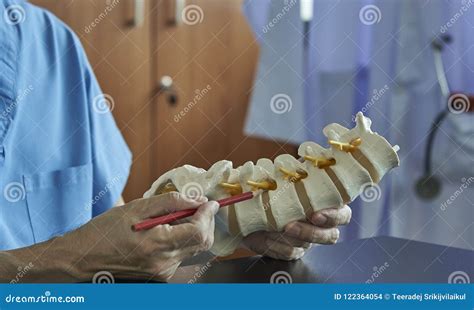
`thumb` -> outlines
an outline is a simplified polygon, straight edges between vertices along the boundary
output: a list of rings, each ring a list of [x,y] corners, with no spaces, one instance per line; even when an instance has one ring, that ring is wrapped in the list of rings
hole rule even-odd
[[[214,234],[214,216],[219,209],[219,204],[214,201],[209,201],[209,202],[202,204],[192,217],[190,222],[169,226],[171,225],[160,225],[154,228],[150,229],[151,233],[158,237],[173,243],[174,249],[180,249],[181,255],[184,257],[192,256],[197,252],[205,248],[210,244],[212,245]]]
[[[212,245],[214,240],[215,220],[215,216],[219,209],[219,204],[215,201],[210,201],[198,207],[199,208],[193,216],[190,222],[199,230],[205,234],[203,235],[208,237],[204,238],[204,247],[207,251]],[[200,241],[199,237],[197,240]],[[209,246],[209,248],[206,247]]]
[[[180,210],[197,208],[202,204],[208,201],[207,197],[203,196],[195,199],[191,199],[177,192],[171,192],[163,194],[144,199],[140,199],[141,201],[141,209],[140,214],[143,218],[147,218],[160,216],[175,212]]]
[[[215,201],[209,201],[208,203],[202,204],[193,216],[191,221],[196,224],[201,226],[202,227],[207,227],[211,225],[212,226],[214,220],[214,216],[216,215],[219,210],[219,204]]]

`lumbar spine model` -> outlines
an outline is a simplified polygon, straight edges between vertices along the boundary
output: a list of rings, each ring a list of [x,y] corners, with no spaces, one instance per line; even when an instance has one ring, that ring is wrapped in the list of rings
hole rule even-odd
[[[324,148],[313,142],[306,142],[300,145],[298,152],[299,160],[288,154],[279,155],[274,161],[264,158],[258,160],[256,164],[249,161],[242,166],[234,169],[230,161],[223,160],[214,164],[208,171],[188,165],[173,169],[160,177],[144,195],[145,198],[171,191],[177,191],[191,197],[206,195],[209,199],[216,200],[247,191],[261,191],[253,199],[220,209],[216,221],[215,243],[211,251],[217,255],[229,255],[238,247],[242,238],[256,231],[281,231],[288,222],[306,219],[312,212],[327,208],[341,207],[355,199],[367,185],[377,184],[389,170],[399,165],[398,146],[392,147],[387,140],[370,129],[371,121],[359,112],[356,117],[356,127],[350,130],[338,124],[330,124],[323,129],[331,148]]]

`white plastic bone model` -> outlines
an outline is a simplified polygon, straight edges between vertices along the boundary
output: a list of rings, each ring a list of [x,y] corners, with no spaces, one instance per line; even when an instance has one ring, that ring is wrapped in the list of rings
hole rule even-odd
[[[171,170],[158,178],[144,195],[145,198],[170,191],[178,191],[190,196],[204,195],[213,200],[221,199],[238,193],[263,189],[260,193],[250,200],[245,201],[220,209],[216,221],[215,243],[211,251],[216,255],[229,255],[238,247],[242,238],[256,231],[281,231],[288,222],[305,219],[311,212],[327,208],[341,207],[355,199],[368,184],[378,183],[388,171],[399,165],[398,146],[392,147],[387,140],[370,129],[371,120],[359,112],[356,117],[356,126],[350,130],[338,124],[331,124],[325,127],[323,131],[331,148],[324,148],[313,142],[304,142],[298,149],[299,160],[288,154],[279,155],[274,161],[264,158],[258,160],[256,164],[250,161],[233,170],[232,162],[224,160],[215,163],[208,171],[188,165]]]

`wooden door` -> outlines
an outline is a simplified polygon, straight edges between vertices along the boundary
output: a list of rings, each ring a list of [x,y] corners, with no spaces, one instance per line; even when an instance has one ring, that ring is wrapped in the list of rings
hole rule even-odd
[[[159,85],[161,77],[170,75],[178,99],[176,105],[169,102],[169,93],[164,92],[156,98],[153,114],[154,120],[153,138],[154,142],[153,166],[153,175],[157,177],[173,167],[189,164],[207,169],[215,162],[224,159],[232,160],[235,167],[249,160],[255,161],[262,157],[272,158],[282,153],[295,153],[295,148],[289,145],[248,137],[243,134],[243,128],[258,58],[258,45],[242,13],[242,0],[203,0],[187,1],[183,12],[179,7],[175,13],[175,0],[166,0],[160,2],[156,11],[157,17],[155,28],[156,38],[154,49],[155,65],[155,84]],[[175,16],[182,16],[182,22],[176,21]]]
[[[151,138],[151,110],[154,86],[151,82],[152,73],[151,42],[151,17],[155,17],[155,1],[145,0],[143,10],[137,11],[136,0],[86,0],[82,1],[44,0],[33,0],[32,2],[49,10],[57,16],[73,29],[80,39],[85,49],[90,62],[104,93],[109,94],[113,100],[113,113],[117,124],[125,138],[134,156],[130,177],[124,193],[125,201],[141,197],[153,181],[150,168],[151,158],[150,142]]]

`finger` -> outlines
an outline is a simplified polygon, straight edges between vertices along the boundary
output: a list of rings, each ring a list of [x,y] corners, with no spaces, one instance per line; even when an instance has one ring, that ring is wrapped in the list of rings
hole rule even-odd
[[[156,217],[178,211],[180,210],[196,208],[200,205],[207,201],[207,197],[202,196],[202,198],[192,199],[187,198],[186,196],[177,192],[169,192],[161,195],[153,196],[149,198],[145,198],[134,201],[133,206],[140,208],[140,215],[144,218]]]
[[[185,255],[196,252],[202,249],[210,248],[213,242],[214,228],[214,216],[218,209],[218,204],[214,201],[201,205],[193,216],[191,222],[171,226],[168,224],[156,226],[149,231],[152,235],[155,242],[167,250],[174,250]]]
[[[333,208],[321,210],[313,213],[310,220],[315,225],[321,227],[329,228],[336,227],[340,225],[345,225],[349,223],[352,215],[352,212],[349,206],[346,205],[342,208]]]
[[[189,246],[189,237],[195,234],[196,230],[194,226],[189,223],[184,223],[186,224],[174,225],[166,224],[157,226],[152,228],[145,232],[147,236],[153,243],[156,251],[173,251],[181,249]]]
[[[175,259],[181,261],[186,258],[191,257],[200,252],[203,247],[197,245],[196,239],[199,238],[205,239],[205,237],[201,235],[202,233],[196,226],[190,223],[186,223],[174,226],[167,224],[158,226],[149,230],[147,234],[152,234],[149,238],[153,243],[154,252],[158,252],[162,255],[167,256],[171,259]]]
[[[293,256],[287,257],[289,256],[285,256],[278,252],[271,250],[267,250],[263,256],[270,257],[274,259],[289,261],[297,260],[303,257],[305,253],[304,250],[301,252],[299,252]]]
[[[263,254],[263,255],[272,257],[277,259],[288,260],[295,260],[301,258],[304,254],[304,249],[299,247],[294,247],[284,243],[267,238],[266,237],[265,242],[267,249]]]
[[[176,272],[176,271],[179,267],[181,263],[180,259],[175,263],[173,263],[168,266],[162,267],[164,266],[160,266],[160,270],[154,273],[152,277],[150,277],[156,281],[163,282],[168,282]]]
[[[195,198],[189,198],[183,194],[180,194],[180,201],[182,201],[182,203],[181,204],[177,206],[176,211],[194,208],[196,208],[205,203],[208,202],[208,198],[204,196],[199,196]],[[183,218],[185,219],[178,220],[173,222],[173,225],[185,223],[190,221],[190,218]],[[193,207],[189,207],[189,205],[193,205]],[[197,207],[196,203],[199,203]]]
[[[219,204],[215,201],[210,201],[201,205],[193,216],[192,218],[192,222],[197,225],[204,230],[207,230],[214,226],[214,217],[217,213],[219,209]]]
[[[335,244],[339,236],[339,228],[324,228],[318,227],[308,223],[298,222],[294,222],[289,224],[285,228],[285,234],[292,237],[306,241],[306,242],[324,244]]]
[[[184,240],[178,248],[185,256],[192,256],[199,252],[209,250],[214,242],[214,233],[215,223],[214,216],[218,211],[219,207],[218,202],[212,201],[201,205],[192,217],[190,222],[173,226],[176,227],[175,232],[180,235],[180,239]]]
[[[278,241],[273,240],[268,237],[269,232],[259,231],[253,233],[244,238],[244,243],[249,249],[258,254],[270,257],[277,259],[287,260],[291,260],[300,258],[304,253],[304,249],[300,248],[300,251],[298,248],[283,244],[278,244]]]
[[[285,233],[275,232],[267,232],[267,237],[273,240],[282,242],[283,243],[287,244],[294,247],[300,247],[306,249],[310,248],[311,244],[311,243],[283,234]]]
[[[172,198],[172,202],[177,202],[176,206],[176,210],[178,210],[189,209],[192,204],[192,208],[196,208],[207,202],[208,202],[208,198],[204,195],[195,197],[189,197],[184,194],[176,192],[172,192],[170,193],[176,197]]]

